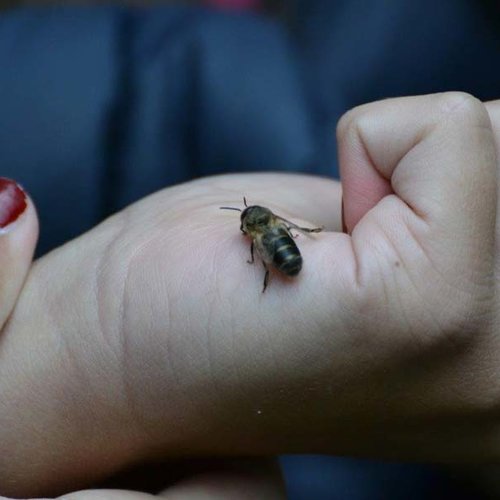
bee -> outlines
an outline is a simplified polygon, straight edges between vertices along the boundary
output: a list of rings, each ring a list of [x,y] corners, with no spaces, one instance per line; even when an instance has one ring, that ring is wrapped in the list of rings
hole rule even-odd
[[[250,265],[254,263],[254,249],[256,249],[262,261],[265,271],[262,293],[266,290],[269,279],[269,265],[273,265],[278,270],[287,276],[292,277],[297,276],[302,267],[303,260],[299,250],[294,240],[295,236],[291,234],[292,229],[306,233],[317,233],[323,230],[323,227],[313,228],[307,228],[301,227],[275,214],[268,208],[256,205],[247,206],[247,198],[243,197],[245,209],[233,207],[219,207],[225,210],[235,210],[241,212],[241,222],[240,229],[244,235],[249,236],[252,240],[250,249],[251,259],[247,261]]]

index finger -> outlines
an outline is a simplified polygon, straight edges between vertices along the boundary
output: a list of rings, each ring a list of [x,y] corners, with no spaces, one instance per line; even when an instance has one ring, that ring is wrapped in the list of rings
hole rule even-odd
[[[458,228],[449,225],[457,219],[456,214],[461,213],[461,229],[468,227],[470,233],[477,235],[478,225],[487,231],[492,224],[492,207],[496,202],[496,188],[495,151],[493,145],[490,119],[483,104],[472,96],[456,92],[442,94],[385,100],[356,108],[343,117],[338,126],[340,163],[344,196],[346,224],[351,231],[361,218],[383,198],[393,192],[417,214],[430,222],[437,223],[445,231],[453,231]]]
[[[443,94],[386,100],[359,107],[348,113],[341,121],[338,128],[340,165],[344,196],[345,222],[350,233],[368,213],[370,220],[386,230],[394,232],[396,221],[410,223],[410,229],[425,228],[427,242],[438,243],[443,250],[453,240],[453,246],[466,248],[468,255],[477,255],[473,249],[493,247],[496,204],[496,184],[495,151],[490,120],[485,107],[481,102],[466,94],[453,92]],[[387,203],[379,204],[390,193],[397,195],[387,198]]]

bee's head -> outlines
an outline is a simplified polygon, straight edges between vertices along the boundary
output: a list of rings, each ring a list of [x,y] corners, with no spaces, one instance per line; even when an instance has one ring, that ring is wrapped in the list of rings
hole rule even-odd
[[[258,231],[264,229],[271,222],[272,216],[272,212],[267,208],[255,205],[256,206],[250,206],[244,209],[241,214],[241,229],[244,233]]]
[[[241,211],[241,224],[240,229],[243,233],[252,235],[256,232],[264,231],[273,219],[273,213],[268,209],[264,207],[255,205],[251,206],[248,206],[245,196],[243,199],[245,208],[243,210],[235,207],[220,207],[221,209],[228,210]]]

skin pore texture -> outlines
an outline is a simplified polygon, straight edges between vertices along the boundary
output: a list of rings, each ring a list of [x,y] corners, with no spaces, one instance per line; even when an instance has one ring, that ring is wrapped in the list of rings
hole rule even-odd
[[[496,131],[497,107],[488,108],[467,94],[448,94],[387,100],[354,109],[341,120],[338,130],[345,221],[349,234],[340,233],[341,188],[338,182],[320,178],[280,174],[230,175],[203,179],[163,190],[125,209],[86,234],[35,262],[1,337],[0,350],[0,494],[18,496],[57,494],[81,488],[144,460],[208,457],[261,456],[295,452],[314,452],[445,461],[479,461],[499,458],[499,362],[496,236],[497,184]],[[291,279],[273,271],[269,288],[261,294],[262,266],[248,264],[250,241],[239,232],[239,213],[219,210],[219,206],[240,206],[243,196],[304,227],[325,226],[325,232],[296,239],[305,262],[300,275]]]

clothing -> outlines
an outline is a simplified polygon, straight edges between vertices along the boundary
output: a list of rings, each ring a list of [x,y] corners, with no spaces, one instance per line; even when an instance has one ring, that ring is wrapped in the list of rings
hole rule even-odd
[[[427,93],[451,89],[468,91],[485,100],[497,96],[500,68],[496,18],[480,8],[481,2],[420,0],[393,2],[389,9],[383,0],[359,2],[320,0],[293,1],[288,25],[253,15],[228,14],[199,8],[157,7],[144,9],[111,7],[25,8],[0,14],[0,172],[23,183],[37,201],[42,225],[39,255],[81,233],[111,213],[157,189],[198,176],[237,171],[278,170],[313,172],[325,175],[338,175],[334,129],[340,115],[354,105],[389,96]]]

